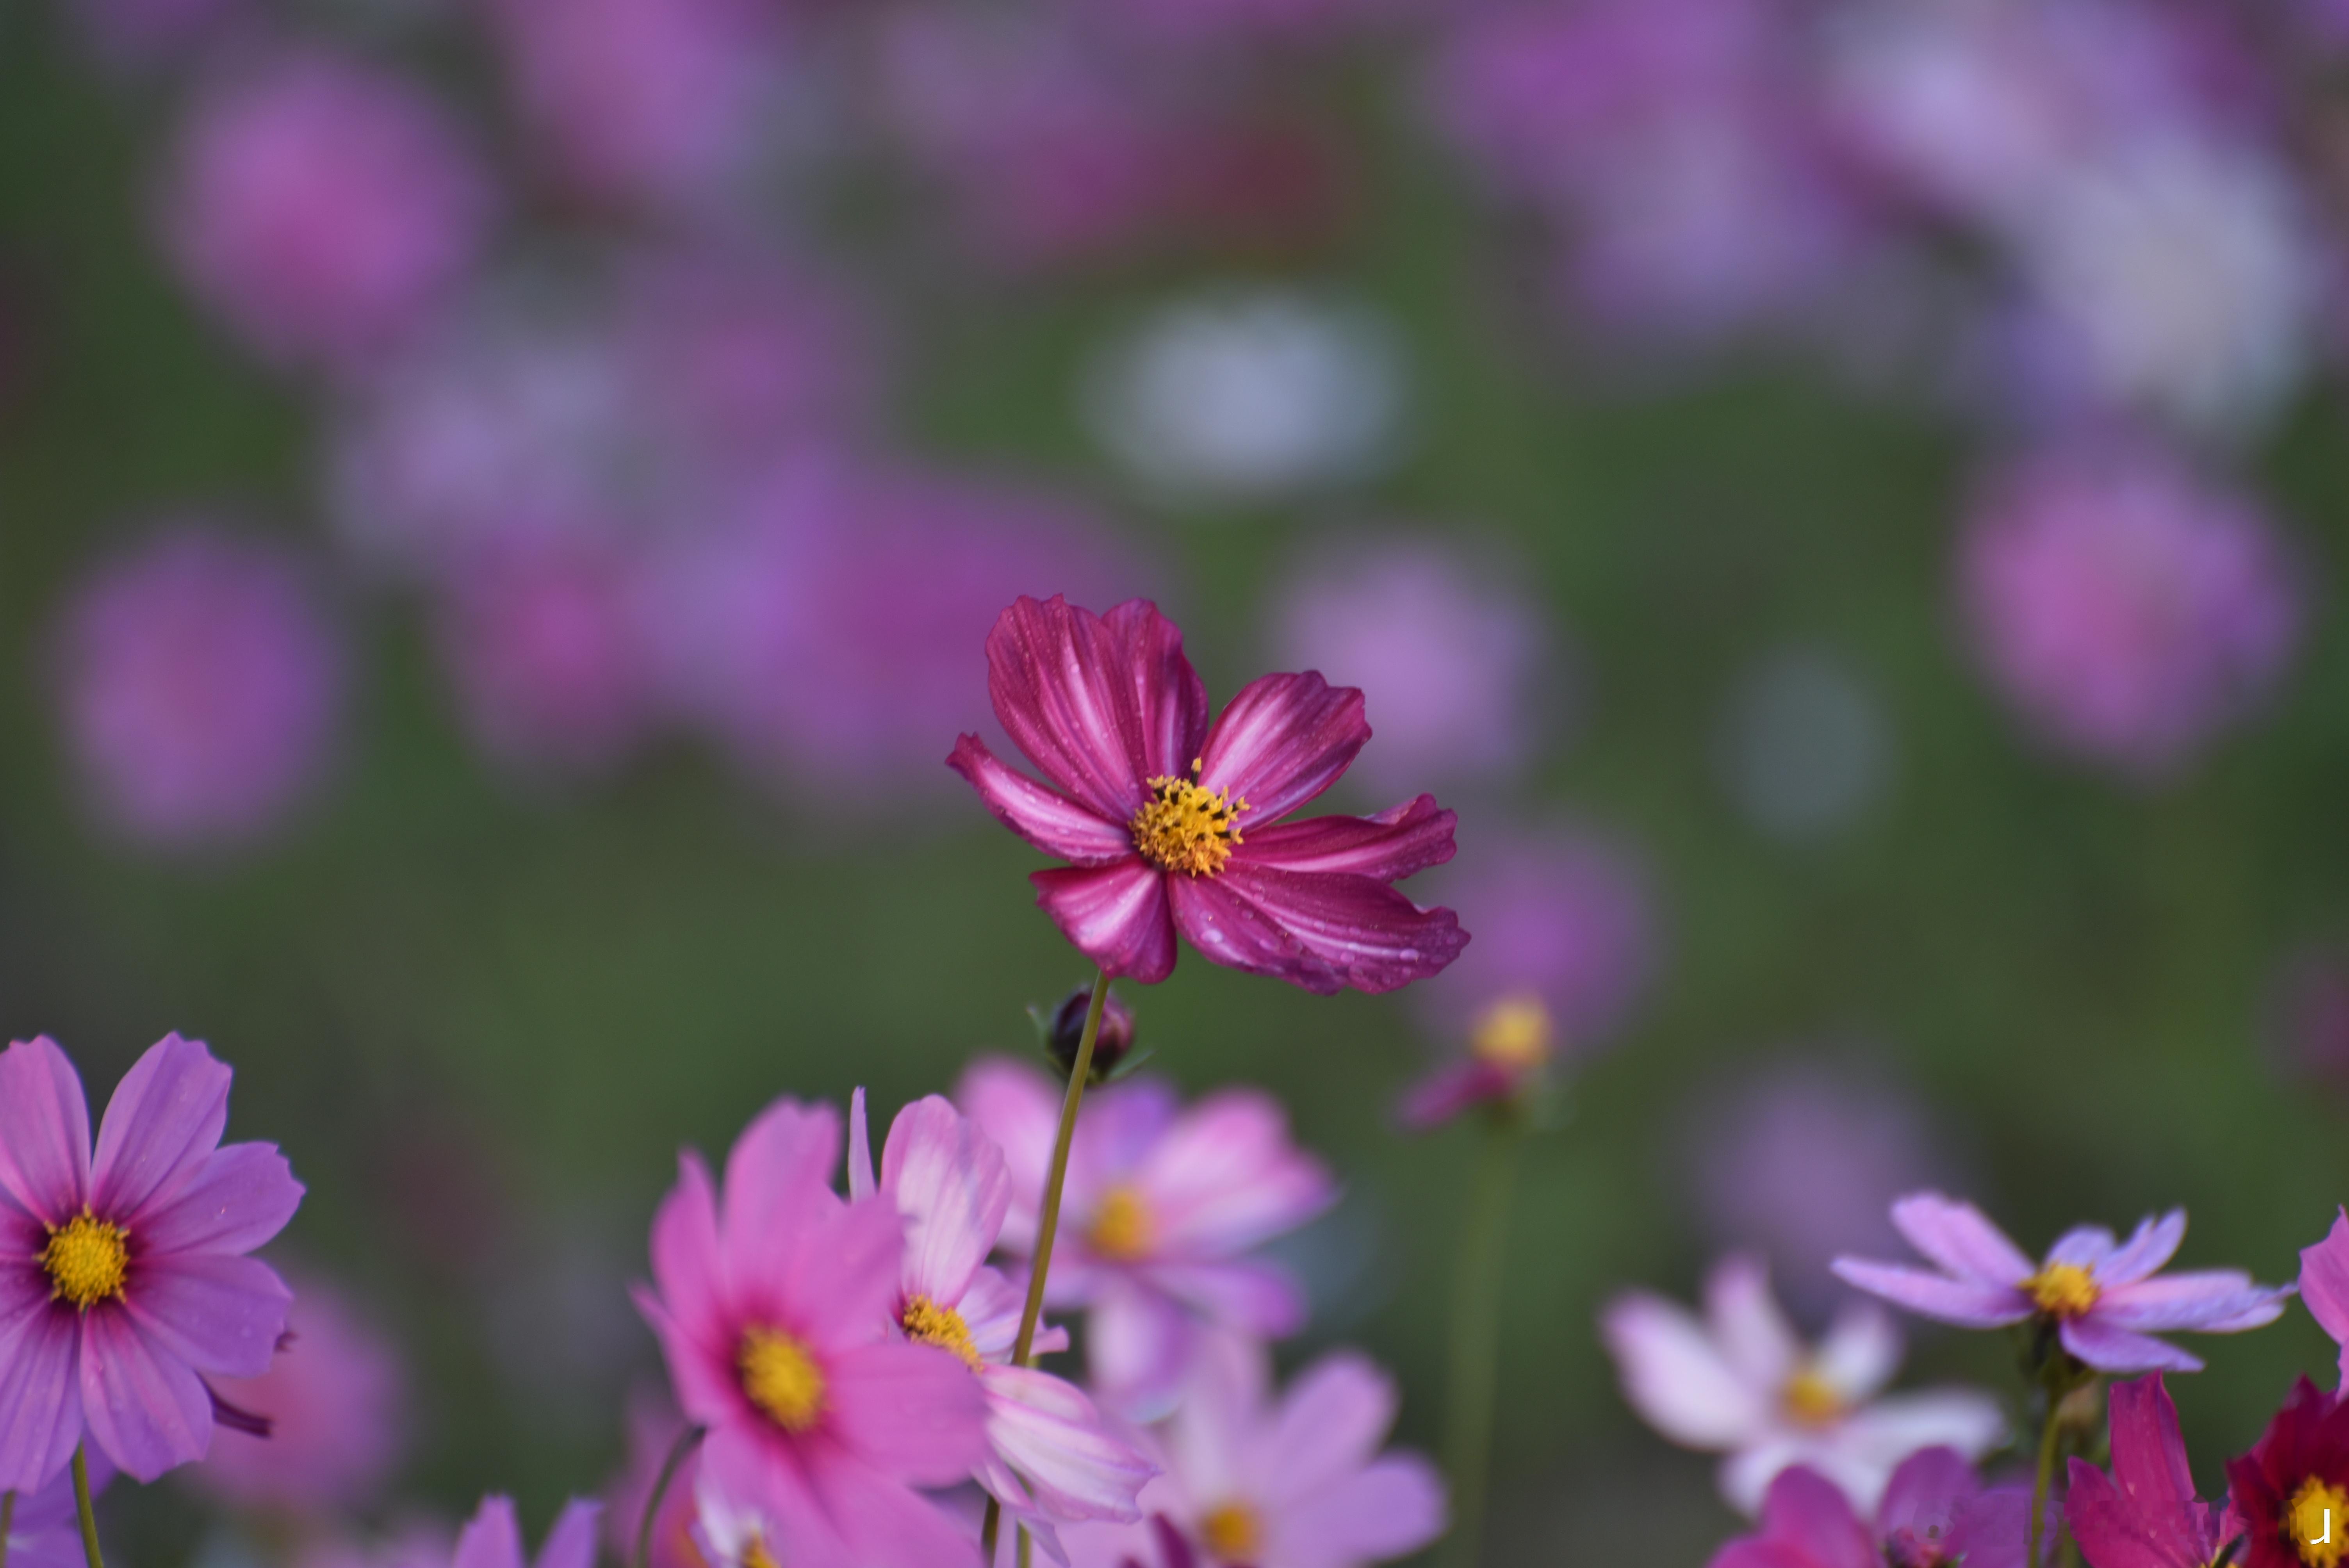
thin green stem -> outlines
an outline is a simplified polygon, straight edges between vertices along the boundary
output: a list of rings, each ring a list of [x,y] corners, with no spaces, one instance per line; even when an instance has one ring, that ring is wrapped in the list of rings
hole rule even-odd
[[[0,1568],[5,1568],[9,1553],[9,1540],[17,1494],[12,1490],[0,1493]]]
[[[1063,1190],[1076,1123],[1088,1078],[1111,981],[1105,968],[1096,974],[1076,1055],[1071,1068],[1051,1162],[1043,1195],[1030,1282],[1011,1364],[1025,1367],[1030,1359],[1041,1311],[1059,1221]],[[1000,1504],[990,1497],[986,1509],[982,1527],[982,1557],[987,1568],[993,1568],[1000,1525]],[[1019,1532],[1021,1568],[1027,1563],[1025,1530]]]
[[[1445,1560],[1455,1568],[1475,1568],[1481,1551],[1496,1390],[1500,1305],[1506,1265],[1508,1214],[1524,1129],[1521,1116],[1512,1108],[1503,1108],[1488,1128],[1470,1200],[1454,1280],[1446,1453],[1453,1491],[1453,1528]]]
[[[706,1429],[688,1425],[679,1435],[669,1450],[642,1511],[635,1542],[634,1568],[649,1568],[652,1539],[657,1517],[667,1492],[687,1457],[696,1449],[706,1434]]]
[[[88,1568],[104,1568],[92,1503],[84,1447],[77,1445],[71,1461],[71,1473],[81,1534]]]
[[[2041,1533],[2046,1501],[2051,1489],[2061,1434],[2060,1409],[2063,1397],[2052,1387],[2047,1391],[2047,1408],[2042,1435],[2029,1513],[2024,1561],[2027,1568],[2035,1568],[2042,1559]]]

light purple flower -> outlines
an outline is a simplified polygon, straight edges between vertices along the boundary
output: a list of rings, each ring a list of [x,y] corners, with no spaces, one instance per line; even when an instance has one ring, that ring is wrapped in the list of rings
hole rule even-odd
[[[1995,474],[1968,521],[1958,564],[1958,590],[1970,633],[1989,676],[2033,729],[2053,746],[2151,782],[2178,773],[2220,731],[2240,721],[2277,684],[2300,640],[2304,614],[2301,584],[2288,552],[2253,501],[2199,480],[2174,459],[2144,446],[2091,445],[2046,451]]]
[[[202,1044],[171,1034],[143,1054],[118,1086],[103,1119],[94,1156],[81,1081],[63,1052],[47,1037],[12,1044],[0,1057],[0,1491],[36,1491],[60,1471],[85,1436],[122,1470],[145,1482],[208,1453],[215,1403],[205,1377],[255,1377],[266,1371],[285,1323],[290,1294],[272,1269],[245,1254],[274,1236],[294,1214],[304,1191],[273,1144],[221,1145],[232,1074]]]
[[[2239,1532],[2222,1527],[2222,1507],[2198,1500],[2174,1403],[2158,1374],[2114,1385],[2108,1396],[2111,1474],[2075,1457],[2069,1460],[2065,1512],[2070,1530],[2091,1568],[2199,1568],[2226,1560],[2224,1543]]]
[[[533,1559],[526,1554],[512,1499],[494,1495],[484,1498],[476,1513],[460,1534],[446,1568],[594,1568],[596,1540],[603,1506],[600,1502],[574,1498],[568,1501]]]
[[[1538,605],[1492,571],[1472,562],[1432,538],[1394,537],[1381,541],[1349,537],[1319,551],[1294,574],[1271,608],[1270,660],[1279,668],[1319,669],[1328,678],[1377,694],[1379,743],[1366,751],[1358,768],[1374,789],[1392,792],[1417,780],[1418,787],[1443,788],[1504,782],[1516,775],[1542,740],[1543,721],[1560,693],[1544,687],[1557,651]]]
[[[168,524],[135,550],[102,565],[74,591],[55,630],[52,655],[66,748],[88,786],[90,808],[109,826],[149,844],[183,849],[252,839],[278,823],[319,780],[330,760],[344,691],[344,654],[300,559],[279,546],[195,521]]]
[[[84,1568],[87,1559],[78,1527],[78,1506],[69,1469],[62,1470],[40,1490],[17,1495],[0,1554],[12,1568]],[[88,1458],[88,1476],[94,1497],[112,1480],[115,1471],[101,1451]]]
[[[1286,1336],[1302,1326],[1306,1304],[1295,1279],[1279,1264],[1247,1255],[1264,1243],[1301,1224],[1334,1202],[1337,1188],[1325,1166],[1290,1143],[1284,1112],[1271,1097],[1248,1089],[1226,1089],[1183,1111],[1170,1085],[1143,1077],[1093,1096],[1076,1129],[1048,1288],[1048,1305],[1088,1307],[1087,1350],[1095,1394],[1114,1410],[1134,1419],[1162,1414],[1174,1398],[1212,1327],[1263,1337]],[[957,1103],[1003,1150],[1012,1198],[1000,1244],[1015,1256],[1030,1251],[1056,1130],[1061,1092],[1040,1072],[1000,1057],[975,1063],[957,1088]]]
[[[1976,1391],[1953,1387],[1882,1396],[1902,1357],[1901,1337],[1887,1315],[1869,1303],[1854,1303],[1840,1312],[1817,1346],[1802,1345],[1771,1295],[1766,1272],[1754,1259],[1733,1256],[1716,1265],[1707,1282],[1704,1320],[1663,1298],[1642,1292],[1626,1293],[1610,1303],[1601,1316],[1602,1336],[1618,1366],[1627,1400],[1656,1429],[1678,1444],[1726,1455],[1719,1472],[1720,1491],[1732,1505],[1751,1515],[1774,1479],[1791,1467],[1805,1466],[1841,1489],[1857,1508],[1874,1510],[1899,1464],[1921,1450],[1942,1446],[1976,1459],[2001,1441],[2006,1427],[1996,1400]]]
[[[1833,1270],[1844,1281],[1926,1317],[1970,1327],[2002,1326],[2038,1318],[2056,1325],[2064,1350],[2102,1372],[2199,1371],[2200,1360],[2150,1335],[2165,1331],[2240,1332],[2274,1321],[2295,1287],[2260,1287],[2240,1270],[2195,1271],[2155,1277],[2183,1241],[2187,1222],[2182,1209],[2143,1221],[2126,1243],[2101,1227],[2079,1226],[2061,1237],[2036,1265],[1974,1207],[1930,1191],[1904,1197],[1891,1207],[1892,1222],[1911,1244],[1941,1272],[1842,1257]]]
[[[943,1097],[932,1096],[903,1108],[891,1126],[876,1183],[860,1088],[851,1110],[848,1185],[852,1202],[877,1196],[895,1207],[908,1238],[892,1319],[909,1339],[947,1349],[972,1368],[985,1394],[990,1457],[971,1478],[1038,1536],[1055,1561],[1065,1561],[1053,1526],[1089,1520],[1137,1521],[1136,1492],[1159,1469],[1121,1439],[1081,1390],[1048,1372],[1012,1364],[1026,1286],[984,1263],[1000,1236],[1012,1201],[1011,1180],[1000,1148]],[[1037,1339],[1040,1348],[1065,1347],[1066,1335]]]
[[[1950,1448],[1930,1448],[1914,1454],[1895,1470],[1869,1522],[1864,1522],[1841,1488],[1807,1467],[1785,1470],[1773,1483],[1763,1505],[1761,1531],[1726,1542],[1713,1557],[1708,1568],[1925,1568],[1964,1562],[1966,1568],[2027,1568],[2028,1493],[2019,1487],[1983,1488],[1969,1461]],[[2052,1512],[2043,1541],[2054,1540]]]
[[[2301,1251],[2302,1267],[2297,1285],[2302,1299],[2316,1321],[2342,1348],[2340,1362],[2341,1386],[2349,1389],[2349,1207],[2337,1211],[2335,1222],[2323,1240]]]
[[[1391,1378],[1358,1352],[1333,1352],[1304,1368],[1275,1398],[1268,1351],[1244,1337],[1218,1334],[1203,1350],[1176,1411],[1162,1431],[1167,1470],[1143,1491],[1143,1509],[1179,1531],[1203,1568],[1351,1568],[1409,1555],[1438,1538],[1446,1525],[1446,1487],[1433,1465],[1413,1452],[1379,1449],[1396,1416],[1397,1396]],[[1158,1533],[1152,1524],[1076,1528],[1064,1532],[1076,1568],[1109,1568],[1126,1562],[1160,1562]]]
[[[251,349],[276,364],[355,370],[419,327],[467,274],[483,244],[495,205],[493,192],[460,132],[430,97],[396,76],[320,49],[285,50],[206,86],[194,101],[175,153],[160,214],[168,249],[188,287]]]
[[[395,1348],[334,1287],[297,1275],[294,1303],[287,1314],[288,1336],[265,1373],[257,1378],[218,1377],[211,1385],[223,1404],[269,1423],[266,1437],[224,1424],[204,1461],[187,1473],[193,1483],[230,1502],[247,1508],[267,1508],[317,1518],[364,1506],[374,1499],[399,1457],[405,1425],[405,1372]]]

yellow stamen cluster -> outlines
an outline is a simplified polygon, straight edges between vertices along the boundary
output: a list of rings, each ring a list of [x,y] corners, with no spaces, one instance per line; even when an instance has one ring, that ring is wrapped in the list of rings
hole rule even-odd
[[[51,1284],[53,1300],[66,1300],[83,1312],[101,1301],[121,1298],[129,1267],[128,1233],[125,1228],[96,1219],[87,1208],[61,1227],[47,1227],[47,1242],[38,1258]]]
[[[975,1371],[980,1367],[980,1358],[966,1320],[957,1309],[942,1307],[925,1295],[916,1295],[908,1299],[900,1315],[900,1324],[911,1341],[935,1346],[951,1352]]]
[[[2041,1311],[2060,1318],[2077,1318],[2090,1310],[2102,1294],[2086,1267],[2068,1264],[2052,1264],[2023,1281],[2020,1287]]]
[[[1217,1507],[1205,1517],[1200,1527],[1202,1542],[1212,1555],[1230,1563],[1251,1563],[1264,1547],[1264,1535],[1260,1515],[1248,1504],[1234,1501]]]
[[[1112,1187],[1099,1203],[1087,1232],[1088,1243],[1096,1253],[1112,1262],[1133,1262],[1148,1255],[1155,1242],[1156,1223],[1144,1197],[1132,1186],[1122,1184]]]
[[[1136,850],[1152,863],[1166,871],[1213,876],[1224,867],[1233,846],[1244,841],[1235,827],[1237,816],[1249,809],[1246,799],[1234,799],[1227,791],[1208,791],[1197,779],[1202,762],[1194,759],[1189,779],[1161,775],[1147,780],[1153,796],[1132,819],[1128,826]]]
[[[744,1332],[736,1356],[742,1389],[752,1404],[789,1432],[799,1435],[813,1429],[823,1410],[826,1388],[823,1374],[802,1342],[785,1332],[754,1326]]]
[[[2336,1568],[2349,1542],[2349,1493],[2313,1476],[2302,1481],[2288,1504],[2286,1530],[2301,1560],[2309,1568]]]
[[[1851,1406],[1840,1391],[1816,1366],[1806,1365],[1797,1369],[1780,1390],[1780,1403],[1787,1417],[1798,1425],[1815,1428],[1830,1426],[1848,1413]]]
[[[778,1568],[775,1559],[770,1552],[761,1535],[753,1534],[744,1547],[741,1557],[742,1568]]]
[[[1528,1072],[1544,1065],[1553,1053],[1554,1027],[1549,1011],[1538,996],[1526,992],[1506,996],[1488,1006],[1476,1018],[1470,1034],[1470,1051],[1480,1060],[1515,1074]]]

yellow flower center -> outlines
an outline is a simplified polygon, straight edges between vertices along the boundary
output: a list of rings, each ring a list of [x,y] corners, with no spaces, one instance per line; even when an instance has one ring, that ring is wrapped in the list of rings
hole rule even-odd
[[[2285,1526],[2302,1562],[2310,1568],[2336,1568],[2344,1552],[2344,1536],[2349,1536],[2349,1493],[2315,1477],[2304,1480],[2290,1501]]]
[[[1110,1189],[1101,1201],[1086,1234],[1090,1245],[1100,1256],[1113,1262],[1133,1262],[1147,1256],[1155,1242],[1155,1222],[1145,1200],[1132,1185],[1119,1184]]]
[[[902,1311],[899,1323],[910,1339],[948,1350],[974,1370],[980,1367],[980,1358],[966,1320],[957,1309],[939,1306],[926,1295],[912,1295]]]
[[[738,1352],[738,1367],[743,1390],[753,1404],[790,1433],[800,1434],[812,1429],[823,1409],[826,1389],[823,1375],[802,1344],[789,1334],[754,1326],[744,1332]]]
[[[52,1300],[67,1300],[83,1312],[100,1301],[121,1298],[129,1264],[126,1229],[97,1219],[86,1208],[62,1227],[50,1227],[40,1261],[52,1286]]]
[[[1202,1542],[1211,1554],[1228,1563],[1248,1563],[1260,1553],[1264,1544],[1262,1522],[1257,1511],[1246,1503],[1234,1501],[1222,1504],[1206,1516],[1201,1525]]]
[[[1781,1391],[1781,1405],[1786,1415],[1798,1425],[1816,1428],[1828,1426],[1841,1419],[1850,1410],[1849,1403],[1831,1381],[1816,1367],[1807,1365],[1798,1369],[1787,1381]]]
[[[1195,758],[1189,779],[1161,775],[1148,780],[1153,798],[1132,819],[1128,826],[1136,850],[1150,862],[1166,871],[1213,876],[1222,869],[1233,846],[1243,841],[1234,824],[1238,814],[1249,809],[1246,799],[1233,799],[1227,791],[1211,792],[1195,780],[1202,763]]]
[[[2052,1264],[2023,1282],[2020,1288],[2030,1296],[2040,1310],[2060,1318],[2074,1318],[2084,1315],[2093,1307],[2102,1294],[2086,1267],[2068,1264]]]
[[[778,1568],[777,1563],[769,1551],[761,1535],[753,1534],[742,1551],[741,1568]]]
[[[1549,1011],[1538,996],[1528,993],[1508,995],[1493,1004],[1478,1016],[1470,1036],[1470,1050],[1478,1059],[1516,1074],[1537,1068],[1550,1058],[1555,1031]]]

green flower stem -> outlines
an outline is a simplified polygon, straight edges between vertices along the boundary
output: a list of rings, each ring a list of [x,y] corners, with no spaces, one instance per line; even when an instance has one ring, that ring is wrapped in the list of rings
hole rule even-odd
[[[77,1445],[71,1461],[71,1471],[80,1530],[88,1568],[104,1568],[91,1500],[84,1446]]]
[[[656,1519],[666,1495],[684,1460],[698,1446],[707,1433],[704,1428],[688,1426],[673,1443],[643,1508],[636,1533],[633,1561],[634,1568],[648,1568]]]
[[[2046,1502],[2051,1489],[2060,1441],[2060,1408],[2063,1397],[2051,1386],[2047,1392],[2047,1405],[2029,1512],[2024,1561],[2027,1568],[2036,1568],[2041,1560],[2041,1534]]]
[[[1502,1106],[1488,1127],[1468,1209],[1454,1284],[1450,1394],[1445,1448],[1453,1494],[1453,1528],[1444,1560],[1454,1568],[1475,1568],[1481,1551],[1495,1398],[1500,1306],[1506,1266],[1508,1213],[1525,1130],[1523,1112],[1514,1105]]]
[[[1106,969],[1099,969],[1095,978],[1076,1055],[1071,1068],[1050,1169],[1043,1195],[1029,1286],[1011,1364],[1024,1367],[1029,1363],[1040,1315],[1059,1221],[1063,1189],[1076,1123],[1089,1077],[1110,984]],[[1000,1502],[990,1497],[986,1509],[982,1529],[982,1560],[987,1568],[993,1568],[1000,1525]],[[1026,1532],[1019,1531],[1019,1562],[1024,1566],[1028,1561]]]

